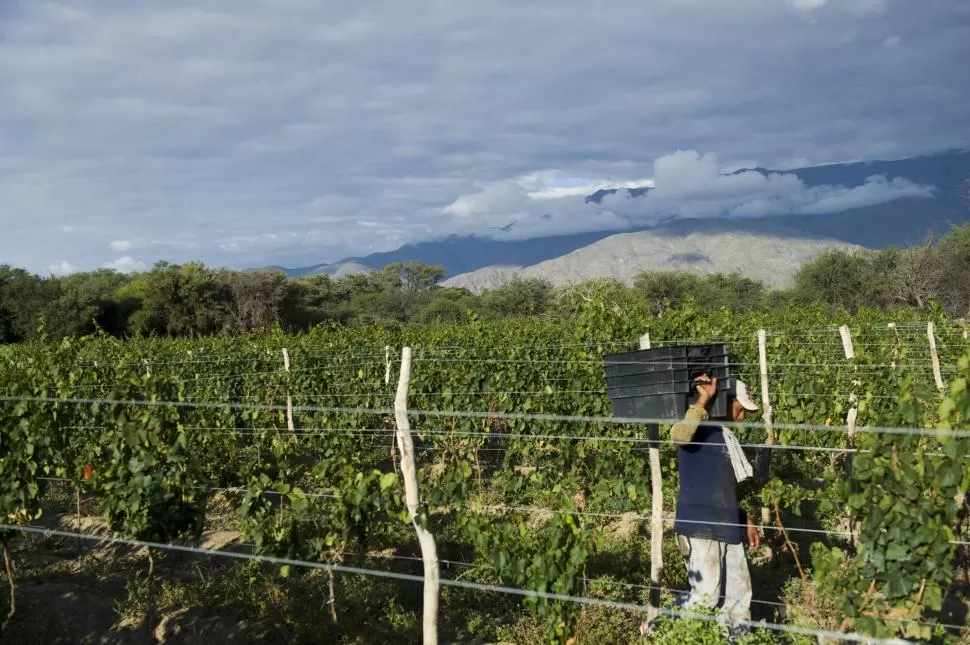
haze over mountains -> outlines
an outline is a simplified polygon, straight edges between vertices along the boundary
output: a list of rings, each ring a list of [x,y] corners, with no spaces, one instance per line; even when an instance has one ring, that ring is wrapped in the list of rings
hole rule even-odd
[[[898,178],[935,189],[923,196],[898,198],[887,202],[824,214],[770,215],[759,217],[707,217],[675,218],[658,225],[511,240],[473,236],[454,236],[404,245],[397,250],[341,260],[335,263],[286,270],[291,277],[322,273],[335,276],[364,272],[397,261],[416,260],[445,267],[446,285],[467,287],[473,291],[493,287],[517,275],[538,276],[559,284],[597,277],[628,278],[641,270],[674,269],[704,272],[739,270],[744,275],[778,285],[787,283],[799,266],[827,248],[907,246],[923,241],[928,234],[940,235],[955,225],[970,222],[970,208],[959,187],[970,175],[970,151],[965,150],[900,160],[830,165],[785,171],[795,175],[809,187],[863,185],[870,176],[882,175],[890,182]],[[628,189],[628,210],[651,189]],[[600,190],[586,197],[587,202],[597,203],[618,191]],[[765,177],[776,171],[754,168]]]

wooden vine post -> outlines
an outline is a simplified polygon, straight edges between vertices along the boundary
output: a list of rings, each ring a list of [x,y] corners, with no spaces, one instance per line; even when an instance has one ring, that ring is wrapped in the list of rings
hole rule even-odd
[[[846,448],[850,450],[854,449],[855,428],[858,411],[857,405],[858,397],[856,389],[860,382],[854,378],[852,390],[849,395],[849,399],[851,406],[846,416],[847,434]],[[854,348],[850,329],[846,324],[839,328],[840,334],[846,359],[851,361],[855,360]],[[849,508],[849,519],[848,523],[849,529],[853,536],[853,541],[858,545],[858,534],[855,530],[855,524],[853,520],[853,514]],[[852,461],[850,457],[846,462],[846,474],[851,486],[852,470]]]
[[[286,413],[288,430],[292,433],[295,429],[294,424],[292,398],[291,393],[288,388],[287,393],[287,406]],[[284,362],[284,368],[287,374],[290,372],[290,360],[287,348],[283,348],[282,351]]]
[[[766,432],[766,446],[772,446],[774,442],[773,419],[773,410],[770,403],[768,369],[766,345],[766,333],[765,329],[759,329],[758,334],[759,360],[761,383],[761,393],[763,416]],[[758,461],[758,483],[763,486],[768,480],[770,468],[771,448],[767,448],[761,451],[761,457]],[[769,526],[771,521],[770,509],[763,505],[760,510],[762,526]]]
[[[397,430],[396,435],[400,456],[400,464],[406,496],[406,505],[414,526],[421,551],[424,568],[423,645],[437,645],[437,623],[439,592],[439,565],[434,537],[424,524],[427,518],[419,508],[419,497],[417,471],[407,409],[407,404],[411,365],[411,347],[403,347],[402,352],[400,375],[394,406]]]
[[[651,499],[652,503],[651,518],[651,570],[650,574],[651,582],[649,612],[648,619],[653,619],[659,614],[658,609],[660,605],[660,586],[663,567],[662,543],[663,537],[663,506],[662,477],[659,446],[660,437],[659,424],[652,423],[648,425],[648,437],[650,444],[648,449],[651,478]],[[651,349],[651,343],[649,334],[644,334],[639,341],[639,346],[641,350]]]
[[[850,445],[854,442],[855,426],[858,411],[856,405],[858,397],[853,386],[853,391],[849,394],[849,399],[852,406],[848,412],[846,421],[848,429],[848,437]],[[839,328],[842,342],[846,360],[854,360],[855,356],[851,332],[847,325],[844,325]],[[853,380],[853,385],[857,384],[857,380]]]
[[[887,328],[893,332],[893,343],[892,356],[891,369],[895,370],[899,359],[900,347],[898,330],[895,323],[891,322],[887,324]]]
[[[391,376],[390,345],[385,345],[385,378],[384,376],[385,385],[389,385]]]
[[[929,343],[933,372],[936,385],[939,391],[945,390],[945,385],[941,373],[941,368],[936,343],[934,322],[931,321],[927,323],[927,335]]]

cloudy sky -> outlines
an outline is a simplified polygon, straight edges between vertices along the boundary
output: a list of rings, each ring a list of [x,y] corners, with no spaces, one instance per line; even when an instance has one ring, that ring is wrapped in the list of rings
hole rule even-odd
[[[755,165],[783,169],[830,162],[900,158],[970,144],[970,4],[964,0],[487,0],[371,0],[0,0],[0,260],[46,274],[108,266],[130,271],[162,259],[244,267],[273,262],[291,266],[331,261],[449,232],[523,236],[627,226],[631,218],[720,214],[755,217],[770,212],[823,212],[925,192],[926,187],[875,179],[862,186],[803,187],[792,175],[722,177],[721,172]],[[584,204],[581,195],[602,185],[657,186],[646,201],[606,200],[601,206]]]

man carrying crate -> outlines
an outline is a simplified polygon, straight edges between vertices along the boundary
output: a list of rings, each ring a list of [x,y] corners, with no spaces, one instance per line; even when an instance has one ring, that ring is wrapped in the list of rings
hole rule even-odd
[[[717,379],[704,374],[693,381],[698,398],[687,410],[684,419],[671,428],[671,440],[678,445],[678,465],[680,484],[674,529],[679,548],[684,557],[691,589],[688,598],[677,603],[684,611],[693,608],[720,609],[721,618],[730,623],[750,620],[751,583],[743,542],[745,538],[752,551],[760,546],[760,537],[753,523],[742,510],[736,492],[737,484],[751,477],[752,470],[732,432],[724,426],[704,423],[709,417],[708,408],[717,393]],[[731,421],[743,421],[746,411],[755,411],[759,407],[750,399],[744,382],[737,381],[733,392],[723,392],[730,396],[728,414]],[[730,630],[736,634],[748,630],[736,626]],[[652,631],[648,624],[640,630],[645,633]]]

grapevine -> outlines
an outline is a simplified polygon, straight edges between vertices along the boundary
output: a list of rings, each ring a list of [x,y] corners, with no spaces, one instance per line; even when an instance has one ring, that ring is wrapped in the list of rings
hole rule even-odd
[[[930,638],[924,622],[953,585],[954,544],[969,477],[963,467],[968,441],[939,435],[880,435],[863,432],[873,426],[967,428],[969,368],[957,325],[940,316],[936,321],[949,381],[945,391],[935,389],[923,350],[888,329],[888,323],[921,322],[908,312],[863,312],[852,318],[810,309],[771,313],[702,312],[687,303],[656,318],[608,296],[575,301],[570,321],[526,319],[403,327],[322,327],[301,335],[272,333],[191,340],[86,338],[56,343],[40,341],[2,349],[0,364],[0,511],[9,523],[29,524],[42,516],[46,477],[59,477],[95,496],[112,533],[137,539],[198,542],[216,490],[232,490],[233,520],[258,553],[331,563],[377,551],[416,552],[393,443],[391,412],[399,347],[411,346],[414,354],[410,394],[419,479],[428,527],[451,537],[446,547],[494,573],[503,584],[582,597],[589,561],[604,550],[605,525],[621,514],[649,515],[651,493],[644,426],[594,422],[573,423],[506,417],[503,412],[610,417],[602,370],[603,355],[634,348],[639,335],[648,331],[654,340],[727,338],[736,372],[750,384],[758,382],[757,330],[766,328],[775,423],[842,427],[850,405],[857,405],[860,434],[850,447],[843,432],[780,430],[775,443],[825,449],[777,454],[759,498],[772,512],[783,561],[841,599],[847,628],[870,634]],[[524,607],[547,622],[549,642],[568,642],[582,614],[575,604],[527,600]],[[662,452],[667,512],[677,486],[675,451],[666,445]],[[801,525],[839,533],[858,530],[858,539],[830,536],[804,551]],[[849,323],[857,351],[851,364],[842,354],[837,326]],[[499,520],[482,508],[547,508],[549,516],[507,510]],[[763,443],[765,430],[752,426],[737,433],[744,443]],[[286,396],[294,400],[294,430],[287,429]],[[292,370],[283,370],[281,349],[288,349]],[[457,415],[461,410],[488,413],[482,418]]]

